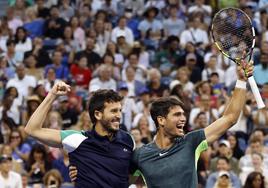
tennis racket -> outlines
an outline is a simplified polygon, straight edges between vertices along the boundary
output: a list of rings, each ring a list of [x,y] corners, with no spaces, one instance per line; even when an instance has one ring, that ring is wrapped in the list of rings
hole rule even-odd
[[[211,29],[211,34],[215,44],[222,54],[237,64],[240,64],[241,60],[248,58],[248,62],[250,61],[255,44],[255,32],[250,19],[248,15],[240,9],[234,8],[225,8],[216,13],[213,19]],[[248,79],[250,86],[257,103],[258,109],[264,108],[265,105],[262,99],[258,88],[253,76],[248,77]]]

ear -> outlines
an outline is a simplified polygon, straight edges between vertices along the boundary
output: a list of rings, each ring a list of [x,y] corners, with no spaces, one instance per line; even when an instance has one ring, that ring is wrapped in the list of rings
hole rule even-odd
[[[99,111],[95,110],[94,115],[97,120],[98,120],[102,119],[103,113]]]
[[[165,125],[165,121],[166,121],[165,117],[161,116],[158,116],[157,119],[157,121],[160,127],[163,127]]]

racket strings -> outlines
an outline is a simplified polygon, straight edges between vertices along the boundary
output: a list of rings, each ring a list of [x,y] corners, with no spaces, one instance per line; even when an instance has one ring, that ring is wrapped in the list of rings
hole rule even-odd
[[[216,14],[213,20],[213,26],[212,31],[213,37],[215,41],[222,51],[233,59],[239,59],[243,58],[244,50],[248,55],[252,47],[253,41],[253,33],[251,23],[248,17],[241,11],[237,9],[225,9]]]

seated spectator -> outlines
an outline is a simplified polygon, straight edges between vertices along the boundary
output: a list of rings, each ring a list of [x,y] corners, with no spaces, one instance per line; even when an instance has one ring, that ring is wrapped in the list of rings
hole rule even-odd
[[[70,6],[70,0],[63,0],[59,2],[60,5],[59,10],[61,19],[62,17],[67,23],[71,18],[73,15],[74,17],[75,12],[72,6]]]
[[[33,47],[31,51],[25,52],[24,58],[26,58],[31,55],[35,55],[37,60],[37,65],[35,65],[39,68],[43,68],[47,65],[52,63],[50,58],[47,52],[44,48],[43,43],[43,39],[39,37],[37,37],[33,39]]]
[[[47,77],[48,69],[53,68],[55,69],[56,73],[56,78],[58,79],[62,79],[60,80],[66,81],[68,80],[69,72],[68,67],[66,67],[63,65],[62,64],[63,55],[61,51],[57,50],[58,51],[54,51],[52,59],[52,63],[51,65],[47,65],[45,68],[45,77]]]
[[[18,27],[22,26],[23,24],[22,18],[15,16],[15,12],[13,7],[8,7],[8,9],[6,11],[7,20],[8,26],[12,31],[12,32],[14,35]]]
[[[8,157],[12,158],[11,165],[11,170],[18,173],[22,173],[23,169],[24,169],[24,165],[23,165],[22,161],[18,161],[13,158],[12,157],[12,147],[8,144],[4,144],[1,149],[0,155],[4,155]]]
[[[77,63],[78,64],[72,64],[70,68],[70,72],[72,76],[72,77],[75,81],[77,86],[82,89],[88,89],[88,86],[91,79],[91,71],[88,67],[88,63],[87,58],[86,56],[80,56],[80,58]]]
[[[148,71],[148,81],[147,86],[149,90],[151,97],[154,98],[168,96],[168,87],[162,83],[161,82],[161,74],[159,70],[155,68],[153,68]]]
[[[38,85],[43,85],[44,88],[47,94],[50,90],[51,90],[55,83],[59,81],[60,80],[56,78],[56,69],[53,67],[51,67],[47,69],[47,73],[44,79],[43,80],[39,80],[38,83]]]
[[[137,127],[141,132],[141,141],[143,144],[147,144],[151,142],[153,139],[154,134],[153,133],[155,130],[155,128],[153,128],[150,126],[149,119],[151,117],[149,117],[144,114],[140,113],[136,115],[133,122],[133,127],[135,128]]]
[[[264,175],[263,177],[262,173],[258,172],[251,172],[247,177],[245,184],[243,187],[244,188],[263,188],[267,187],[265,186]]]
[[[237,137],[235,132],[233,132],[229,131],[228,133],[227,131],[227,140],[229,141],[231,149],[232,155],[232,156],[238,160],[244,155],[244,151],[241,148],[239,144],[239,141]]]
[[[212,160],[210,162],[210,168],[209,168],[211,172],[215,172],[217,169],[217,162],[219,158],[224,157],[228,159],[229,161],[230,166],[230,170],[236,174],[238,175],[239,173],[238,160],[232,156],[230,143],[226,140],[221,140],[220,142],[219,140],[219,145],[217,149],[217,152],[216,157],[212,158]]]
[[[232,188],[233,186],[231,182],[229,173],[227,172],[221,171],[220,170],[219,175],[216,182],[214,187],[212,188]]]
[[[120,68],[117,66],[116,65],[114,61],[115,61],[114,56],[111,54],[104,54],[103,58],[102,59],[102,63],[108,65],[112,67],[112,78],[116,80],[117,81],[121,80],[121,75]]]
[[[12,158],[5,155],[1,155],[0,158],[0,186],[2,187],[15,188],[22,187],[22,182],[21,175],[11,170],[11,164]]]
[[[107,65],[102,64],[98,69],[98,76],[92,79],[89,85],[89,93],[97,89],[95,88],[94,90],[94,88],[96,85],[98,89],[102,88],[103,89],[114,89],[112,90],[116,91],[116,83],[114,79],[112,77],[112,67]]]
[[[28,51],[32,50],[32,42],[30,38],[28,37],[27,36],[27,30],[23,27],[18,27],[15,34],[15,49],[16,53],[17,53],[21,54],[19,56],[23,58],[24,58],[24,53]],[[21,60],[22,62],[22,59]]]
[[[216,185],[218,185],[219,181],[220,174],[221,176],[223,171],[224,172],[229,175],[228,176],[229,179],[228,184],[232,183],[231,184],[232,186],[226,188],[241,188],[241,184],[239,179],[237,175],[229,169],[231,168],[228,158],[224,157],[219,157],[217,161],[217,170],[209,175],[209,176],[206,183],[206,188],[215,188]],[[219,188],[221,187],[216,187]]]
[[[61,187],[63,182],[62,177],[59,171],[55,169],[52,169],[45,173],[45,174],[43,178],[43,183],[45,187],[45,188],[58,187],[56,188],[60,187],[59,188]]]
[[[79,18],[77,16],[73,16],[73,18],[72,16],[69,22],[69,24],[72,30],[74,40],[77,41],[78,41],[80,50],[85,48],[85,32],[80,25]]]
[[[7,61],[8,62],[8,66],[14,68],[14,69],[21,63],[22,63],[23,58],[22,53],[16,52],[15,47],[16,43],[15,40],[11,39],[8,39],[6,43],[7,51],[1,54]]]
[[[38,184],[42,183],[42,179],[47,171],[51,168],[51,165],[48,159],[48,155],[45,147],[41,144],[35,144],[32,148],[32,149],[29,156],[29,160],[27,161],[26,168],[27,171],[29,176],[29,184],[31,185]]]
[[[11,133],[9,143],[12,149],[12,158],[17,161],[22,163],[27,161],[29,159],[29,155],[31,150],[31,146],[29,144],[25,143],[24,142],[23,138],[20,131],[17,129],[15,129],[11,131]]]
[[[34,76],[36,80],[42,80],[44,77],[43,69],[41,68],[37,68],[37,57],[35,55],[31,54],[24,60],[24,64],[25,64],[27,68],[26,69],[26,74],[32,76]]]

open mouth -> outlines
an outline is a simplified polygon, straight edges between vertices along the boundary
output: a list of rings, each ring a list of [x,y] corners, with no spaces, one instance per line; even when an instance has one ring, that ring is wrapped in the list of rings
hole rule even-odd
[[[177,127],[175,128],[182,129],[183,129],[184,125],[180,124],[179,124],[175,126]]]

